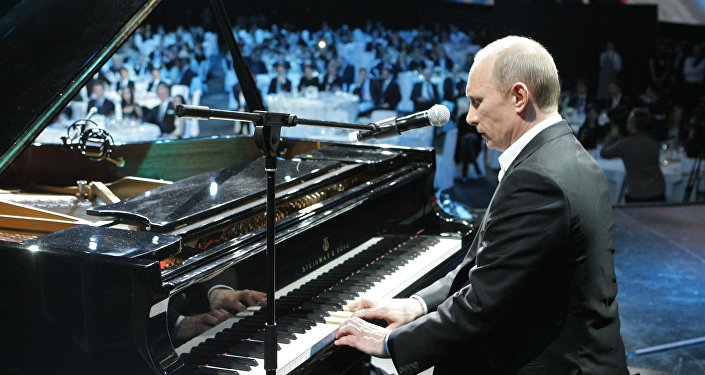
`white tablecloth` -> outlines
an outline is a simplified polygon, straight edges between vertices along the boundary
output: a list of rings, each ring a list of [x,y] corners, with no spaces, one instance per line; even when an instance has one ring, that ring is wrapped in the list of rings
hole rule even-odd
[[[687,182],[688,175],[693,161],[689,159],[664,159],[661,163],[661,170],[664,176],[666,187],[665,193],[667,202],[682,202]],[[611,200],[613,204],[618,203],[620,192],[626,176],[625,168],[621,158],[607,159],[600,158],[597,149],[590,152],[603,170],[609,186]]]
[[[339,122],[353,123],[357,122],[359,98],[354,95],[340,92],[333,94],[326,94],[303,96],[294,96],[287,94],[267,95],[268,110],[272,112],[287,113],[293,114],[300,118]],[[349,134],[353,131],[342,129],[333,129],[321,127],[305,126],[299,126],[288,128],[282,128],[282,136],[286,137],[338,141],[347,141]]]
[[[158,125],[150,123],[139,123],[131,121],[124,121],[120,123],[109,124],[105,129],[113,138],[113,141],[117,144],[144,142],[155,141],[161,136],[161,130]],[[48,144],[62,144],[61,136],[67,136],[67,129],[70,124],[51,124],[35,139],[35,143]],[[100,122],[99,125],[103,126]]]

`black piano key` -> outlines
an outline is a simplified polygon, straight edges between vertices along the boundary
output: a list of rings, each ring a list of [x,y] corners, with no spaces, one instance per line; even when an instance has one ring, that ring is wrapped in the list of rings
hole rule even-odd
[[[235,370],[233,370],[222,368],[207,366],[209,365],[203,365],[205,366],[200,366],[196,369],[198,374],[211,375],[235,375],[239,374],[239,372]]]
[[[249,371],[253,365],[249,365],[246,359],[242,359],[237,357],[229,357],[219,356],[208,362],[208,366],[212,366],[225,368],[235,370]]]
[[[325,323],[324,317],[329,316],[329,312],[342,310],[347,301],[355,298],[372,288],[375,284],[419,256],[419,252],[438,242],[437,240],[430,241],[422,237],[404,241],[397,237],[385,238],[361,253],[342,263],[277,300],[277,341],[282,344],[296,340],[294,333],[303,333],[315,324]],[[238,361],[230,359],[220,362],[211,362],[215,364],[239,363],[241,367],[248,364],[239,362],[247,357],[263,358],[264,324],[266,320],[266,309],[262,309],[239,322],[215,337],[216,342],[208,342],[185,359],[192,363],[203,358],[207,352],[220,351],[212,357],[238,358]]]
[[[290,344],[293,339],[288,336],[289,335],[291,335],[287,332],[283,332],[279,331],[277,333],[277,342],[280,344]],[[261,331],[251,336],[251,339],[256,340],[261,340],[261,341],[265,340],[265,332]],[[285,336],[284,333],[287,333],[288,335]]]
[[[292,333],[298,333],[302,334],[306,332],[307,328],[304,328],[300,326],[286,323],[288,324],[277,324],[277,329]]]
[[[322,312],[318,314],[304,310],[299,310],[301,311],[295,311],[290,314],[292,316],[299,316],[314,320],[316,322],[320,324],[326,323],[324,318],[330,315],[326,312]]]
[[[255,367],[258,366],[258,362],[254,359],[248,357],[244,357],[227,354],[220,354],[215,358],[225,358],[236,359],[242,363],[243,363],[251,367]]]

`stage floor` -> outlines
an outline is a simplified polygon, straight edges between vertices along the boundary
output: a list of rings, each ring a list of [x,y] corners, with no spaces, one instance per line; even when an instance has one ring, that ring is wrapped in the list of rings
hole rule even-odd
[[[614,209],[615,227],[615,260],[619,289],[618,296],[623,338],[628,354],[637,350],[690,339],[705,337],[705,205],[686,206],[630,207],[618,207]],[[636,356],[628,360],[629,367],[655,370],[675,375],[705,374],[705,343],[687,347]]]

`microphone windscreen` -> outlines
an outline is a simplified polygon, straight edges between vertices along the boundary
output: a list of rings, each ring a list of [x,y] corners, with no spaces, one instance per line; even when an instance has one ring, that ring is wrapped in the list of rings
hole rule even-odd
[[[428,110],[428,116],[430,124],[437,127],[440,127],[444,125],[449,122],[450,116],[450,112],[448,108],[443,105],[437,104],[433,106]]]

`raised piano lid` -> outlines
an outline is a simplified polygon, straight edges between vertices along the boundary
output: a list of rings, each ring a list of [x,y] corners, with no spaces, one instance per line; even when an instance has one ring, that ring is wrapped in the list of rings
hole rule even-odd
[[[166,185],[113,204],[88,209],[88,213],[92,215],[116,217],[150,226],[151,230],[159,232],[169,231],[189,222],[212,216],[219,212],[236,207],[251,200],[262,197],[266,190],[266,173],[264,169],[264,158],[242,166],[226,168],[180,180],[170,185]],[[367,149],[359,150],[343,146],[333,146],[305,153],[291,160],[279,160],[276,176],[277,189],[283,189],[297,185],[322,175],[345,164],[356,164],[368,171],[370,165],[388,165],[401,158],[401,152],[395,151]]]
[[[80,0],[71,1],[59,0],[45,0],[19,1],[11,0],[0,7],[0,81],[2,85],[0,96],[0,110],[3,134],[0,138],[0,175],[68,103],[141,23],[161,0],[132,0],[110,1]]]

